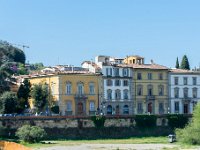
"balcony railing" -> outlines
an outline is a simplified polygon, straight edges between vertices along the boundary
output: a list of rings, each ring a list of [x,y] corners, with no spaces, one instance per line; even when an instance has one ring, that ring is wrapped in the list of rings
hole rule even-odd
[[[82,99],[87,99],[87,98],[86,94],[78,94],[78,93],[74,95],[75,98]]]
[[[151,96],[153,95],[149,96],[146,97],[147,101],[150,100],[155,100],[155,96]]]

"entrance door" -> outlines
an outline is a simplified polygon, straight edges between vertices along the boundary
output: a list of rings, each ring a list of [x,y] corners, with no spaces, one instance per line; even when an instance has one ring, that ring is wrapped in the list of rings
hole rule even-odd
[[[188,114],[188,104],[184,104],[184,114]]]
[[[152,103],[148,103],[148,113],[152,113]]]
[[[83,115],[83,103],[81,102],[79,102],[78,105],[77,115]]]
[[[116,115],[119,115],[119,105],[117,105],[116,108]]]

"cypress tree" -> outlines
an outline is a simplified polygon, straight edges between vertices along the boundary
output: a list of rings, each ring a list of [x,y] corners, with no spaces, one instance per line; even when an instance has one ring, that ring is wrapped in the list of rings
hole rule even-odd
[[[176,64],[175,68],[177,68],[178,70],[179,66],[179,61],[177,56]]]
[[[183,69],[190,70],[190,67],[188,59],[186,55],[184,55],[182,59],[181,65],[181,69]]]

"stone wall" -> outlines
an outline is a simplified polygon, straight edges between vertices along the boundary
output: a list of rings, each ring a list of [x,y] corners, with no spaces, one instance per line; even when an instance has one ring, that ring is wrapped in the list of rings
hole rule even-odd
[[[34,116],[32,117],[1,117],[0,120],[0,127],[4,127],[12,129],[17,129],[22,126],[26,124],[34,125],[39,126],[45,128],[78,128],[82,127],[85,128],[89,128],[94,127],[94,124],[90,117],[80,118],[70,118],[61,116],[51,117]],[[135,122],[134,117],[107,117],[104,126],[107,127],[131,127],[135,126],[136,123]],[[157,126],[168,126],[168,121],[166,117],[164,116],[157,118]]]

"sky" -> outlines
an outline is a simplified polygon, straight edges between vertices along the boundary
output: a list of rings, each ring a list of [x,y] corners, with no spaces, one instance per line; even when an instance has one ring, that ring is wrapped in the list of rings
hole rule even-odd
[[[83,61],[88,60],[94,60],[95,56],[100,55],[104,55],[113,56],[119,58],[123,58],[129,55],[139,55],[145,57],[145,63],[150,63],[151,58],[155,63],[174,68],[178,56],[180,63],[183,55],[187,55],[192,69],[193,68],[200,65],[200,1],[198,0],[0,0],[0,39],[7,41],[13,44],[29,46],[31,48],[25,48],[25,53],[27,58],[27,62],[33,63],[40,62],[47,66],[58,65],[58,64],[65,65],[70,64],[76,66],[80,66]]]

